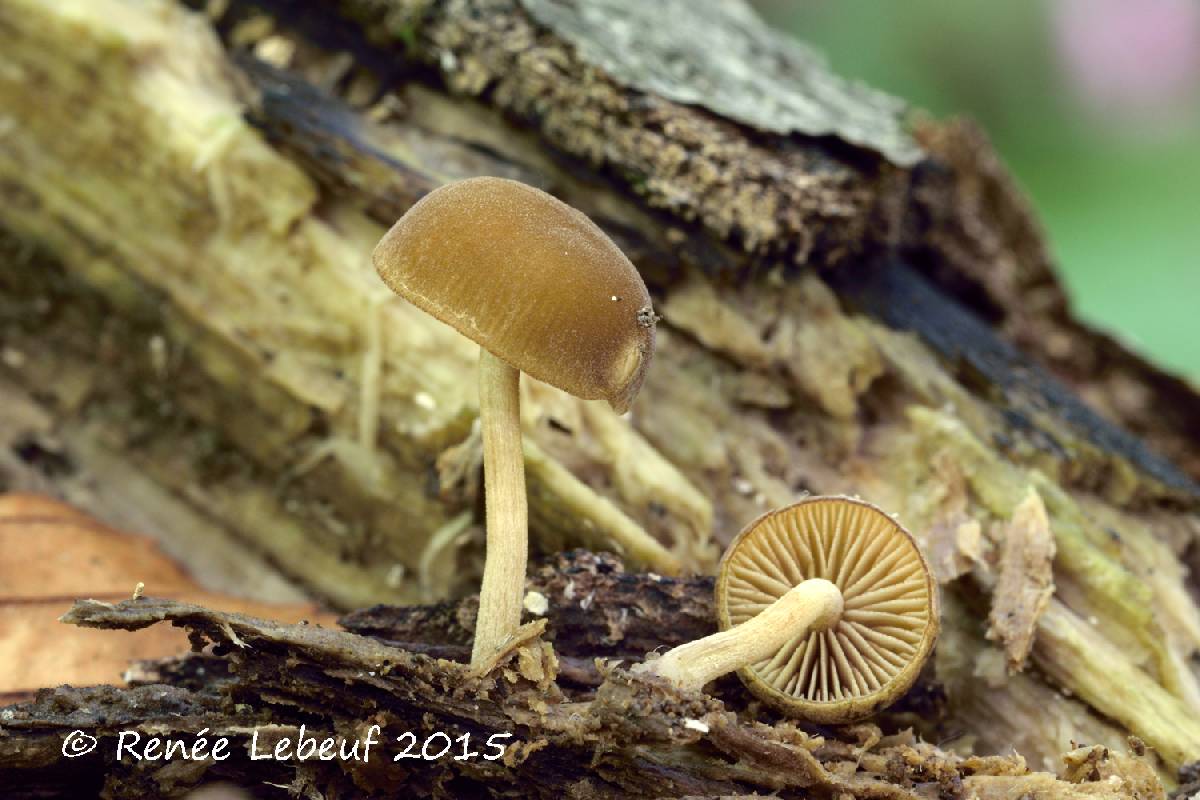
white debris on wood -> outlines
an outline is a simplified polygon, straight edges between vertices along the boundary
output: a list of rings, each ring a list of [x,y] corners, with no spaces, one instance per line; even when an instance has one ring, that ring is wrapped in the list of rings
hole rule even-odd
[[[523,606],[525,610],[534,615],[538,616],[542,616],[547,613],[549,606],[549,602],[545,595],[539,592],[530,590],[526,593],[523,600]]]

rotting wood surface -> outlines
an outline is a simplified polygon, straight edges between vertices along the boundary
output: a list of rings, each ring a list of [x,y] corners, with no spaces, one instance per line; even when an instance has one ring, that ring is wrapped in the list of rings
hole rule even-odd
[[[963,758],[918,740],[910,732],[884,736],[875,724],[816,730],[775,718],[740,692],[727,697],[677,692],[664,683],[632,675],[616,662],[597,661],[595,684],[581,688],[562,673],[557,644],[572,646],[561,634],[553,646],[536,638],[516,647],[488,677],[475,677],[467,665],[401,649],[372,638],[310,625],[283,625],[176,602],[146,598],[114,604],[80,600],[64,619],[69,623],[108,629],[137,629],[166,622],[186,628],[197,645],[210,641],[218,655],[203,657],[203,673],[173,663],[141,666],[141,679],[155,681],[120,692],[109,687],[45,689],[32,703],[5,712],[0,757],[9,798],[55,796],[70,787],[93,786],[112,798],[171,796],[201,782],[221,780],[258,787],[259,796],[287,796],[290,791],[317,797],[480,796],[611,798],[739,795],[760,792],[782,797],[828,796],[874,798],[1013,798],[1042,795],[1060,798],[1164,798],[1164,793],[1139,741],[1117,751],[1100,745],[1080,747],[1064,756],[1063,778],[1029,769],[1018,755]],[[707,584],[625,574],[617,563],[579,552],[546,566],[540,573],[543,588],[579,580],[587,585],[597,606],[617,606],[637,586],[647,615],[670,620],[678,602],[705,604]],[[206,751],[225,738],[226,760],[135,760],[132,733],[182,741],[191,749],[203,730]],[[318,741],[334,737],[339,758],[282,761],[265,755],[297,753],[302,735]],[[84,748],[96,740],[96,750],[60,767],[63,738],[73,733]],[[571,615],[552,615],[546,633],[570,631]],[[398,754],[442,753],[449,738],[453,751],[437,758],[395,759]],[[632,619],[614,620],[608,633],[619,636]],[[122,731],[129,747],[115,764]],[[497,751],[483,744],[491,740],[505,745],[502,758]]]

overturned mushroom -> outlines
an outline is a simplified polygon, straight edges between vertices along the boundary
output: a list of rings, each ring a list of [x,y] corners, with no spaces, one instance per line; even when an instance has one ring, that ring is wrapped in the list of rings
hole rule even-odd
[[[472,658],[473,666],[484,664],[519,626],[527,556],[527,512],[521,442],[518,384],[521,371],[583,399],[605,399],[618,413],[627,410],[638,392],[654,348],[655,317],[641,276],[617,247],[588,217],[536,188],[503,178],[481,177],[444,185],[415,204],[380,241],[372,255],[378,273],[393,291],[480,344],[480,413],[484,452],[487,549]]]
[[[939,627],[936,583],[913,538],[895,520],[868,502],[844,497],[814,497],[766,514],[750,524],[735,539],[724,556],[716,586],[718,621],[723,631],[676,648],[644,666],[644,671],[665,678],[682,689],[696,689],[735,668],[752,693],[781,711],[818,722],[843,723],[862,718],[896,701],[915,681],[934,644]]]

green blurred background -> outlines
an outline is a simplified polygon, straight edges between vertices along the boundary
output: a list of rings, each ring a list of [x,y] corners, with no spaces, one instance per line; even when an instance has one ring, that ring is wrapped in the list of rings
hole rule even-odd
[[[1079,316],[1116,334],[1161,364],[1200,383],[1200,0],[1020,0],[1008,4],[975,0],[756,0],[755,5],[767,21],[820,49],[840,74],[865,81],[942,116],[964,113],[980,122],[1037,208]]]

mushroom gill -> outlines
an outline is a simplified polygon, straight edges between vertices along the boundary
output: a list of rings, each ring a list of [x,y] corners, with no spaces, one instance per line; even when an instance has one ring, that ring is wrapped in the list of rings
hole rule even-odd
[[[842,497],[816,497],[768,513],[750,525],[734,540],[725,556],[716,589],[719,623],[722,631],[749,621],[803,581],[818,578],[832,582],[843,594],[843,610],[837,622],[825,628],[799,631],[771,656],[743,667],[739,672],[749,688],[765,701],[813,720],[839,723],[864,716],[894,701],[913,683],[935,640],[938,627],[936,585],[915,541],[893,518],[865,501]]]

